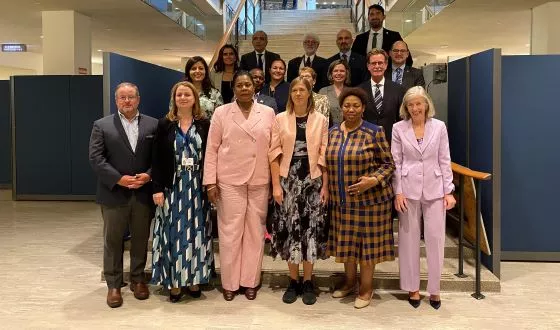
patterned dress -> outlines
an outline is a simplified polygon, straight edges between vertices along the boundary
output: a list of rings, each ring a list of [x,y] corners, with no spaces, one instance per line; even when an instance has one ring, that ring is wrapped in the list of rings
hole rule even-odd
[[[297,265],[303,261],[314,262],[319,259],[326,259],[326,244],[328,235],[324,210],[320,198],[320,192],[322,185],[322,176],[311,180],[306,139],[306,129],[307,117],[296,118],[296,140],[287,179],[281,176],[280,181],[284,195],[283,202],[281,206],[274,202],[273,220],[272,225],[271,256],[275,257],[279,254],[282,259]]]
[[[331,222],[328,244],[328,254],[335,257],[337,263],[348,262],[374,264],[394,259],[393,221],[391,216],[393,192],[391,185],[391,179],[395,168],[389,146],[382,127],[363,121],[361,126],[344,136],[344,131],[336,124],[329,132],[329,142],[326,155],[329,183],[329,199]],[[347,193],[348,186],[357,183],[361,176],[375,177],[379,184],[357,195],[351,195]]]
[[[211,223],[208,219],[208,206],[202,192],[202,178],[200,164],[202,153],[202,140],[196,129],[195,125],[192,125],[185,135],[177,126],[174,145],[176,170],[171,190],[166,188],[164,193],[165,199],[164,206],[157,208],[153,235],[152,284],[162,285],[168,289],[208,283],[211,273],[211,265],[213,261],[211,229]]]
[[[210,120],[214,112],[215,108],[224,104],[221,93],[215,88],[211,88],[209,96],[204,93],[199,93],[200,105],[202,110],[206,116]]]

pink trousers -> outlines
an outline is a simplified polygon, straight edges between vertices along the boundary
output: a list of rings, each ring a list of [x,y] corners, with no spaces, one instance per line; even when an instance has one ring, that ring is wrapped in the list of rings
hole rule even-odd
[[[219,183],[220,197],[217,207],[219,242],[219,250],[221,277],[222,286],[225,290],[234,291],[238,290],[240,286],[253,288],[259,285],[260,281],[262,261],[264,249],[264,236],[269,194],[269,185],[249,185],[235,186]]]
[[[443,266],[445,237],[445,217],[446,213],[444,205],[443,199],[439,199],[428,201],[423,199],[419,200],[413,200],[407,199],[408,205],[408,210],[404,213],[399,212],[398,253],[400,277],[400,286],[402,290],[412,292],[419,291],[420,283],[420,223],[422,214],[424,221],[424,239],[426,247],[427,260],[428,264],[428,281],[427,290],[430,295],[439,295],[441,274]]]

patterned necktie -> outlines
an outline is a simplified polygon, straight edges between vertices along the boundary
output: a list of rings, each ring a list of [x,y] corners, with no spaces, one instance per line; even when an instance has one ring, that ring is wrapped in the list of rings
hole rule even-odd
[[[310,57],[307,57],[305,61],[305,62],[304,66],[307,67],[311,67],[311,62]]]
[[[342,54],[341,58],[343,62],[344,61],[346,63],[348,63],[347,55],[346,54]]]
[[[377,37],[379,33],[373,33],[372,44],[372,50],[377,48]]]
[[[374,94],[374,103],[378,114],[382,113],[381,112],[382,103],[383,99],[381,94],[380,87],[383,85],[379,84],[376,84],[375,86],[376,88]]]
[[[395,71],[396,73],[395,81],[394,82],[398,84],[402,85],[402,78],[403,78],[402,74],[402,70],[401,68],[397,68]]]
[[[263,54],[262,53],[260,54],[256,54],[258,55],[257,66],[259,68],[264,71],[263,66],[262,58]]]

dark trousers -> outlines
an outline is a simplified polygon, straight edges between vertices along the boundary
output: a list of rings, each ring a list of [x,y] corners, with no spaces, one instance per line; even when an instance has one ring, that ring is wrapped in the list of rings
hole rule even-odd
[[[288,1],[289,0],[283,0],[282,3],[282,8],[285,9],[286,9]],[[297,9],[297,0],[293,0],[293,9]]]
[[[127,204],[118,206],[108,206],[102,205],[101,210],[104,223],[104,245],[103,270],[106,281],[109,288],[120,288],[123,282],[123,263],[124,235],[128,227],[131,235],[130,262],[130,277],[133,282],[145,282],[144,272],[147,255],[147,244],[150,233],[150,227],[154,212],[153,206],[141,203],[133,196]]]

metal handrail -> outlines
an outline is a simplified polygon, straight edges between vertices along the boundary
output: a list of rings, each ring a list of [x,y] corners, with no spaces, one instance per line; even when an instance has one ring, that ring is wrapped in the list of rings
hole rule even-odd
[[[224,34],[215,48],[212,59],[210,62],[209,67],[213,67],[213,66],[217,60],[220,50],[225,44],[230,43],[239,51],[239,38],[241,34],[246,41],[248,35],[254,33],[256,29],[255,27],[256,23],[260,24],[262,19],[261,8],[261,0],[240,0],[237,8],[234,13]],[[233,13],[233,9],[226,2],[226,15]],[[252,10],[252,15],[247,14],[251,8]],[[242,11],[244,12],[242,16]]]
[[[476,242],[474,247],[475,251],[476,264],[475,283],[475,292],[471,295],[478,300],[486,298],[481,292],[481,271],[480,226],[482,225],[481,212],[481,197],[482,193],[481,186],[482,181],[487,181],[491,180],[492,175],[489,173],[474,171],[468,168],[452,162],[452,172],[459,174],[459,195],[460,213],[459,220],[460,224],[459,229],[459,251],[458,272],[455,276],[462,278],[467,277],[464,273],[463,267],[464,261],[464,253],[463,248],[465,244],[463,241],[464,239],[464,219],[465,215],[464,206],[464,187],[465,177],[473,178],[476,183]]]

